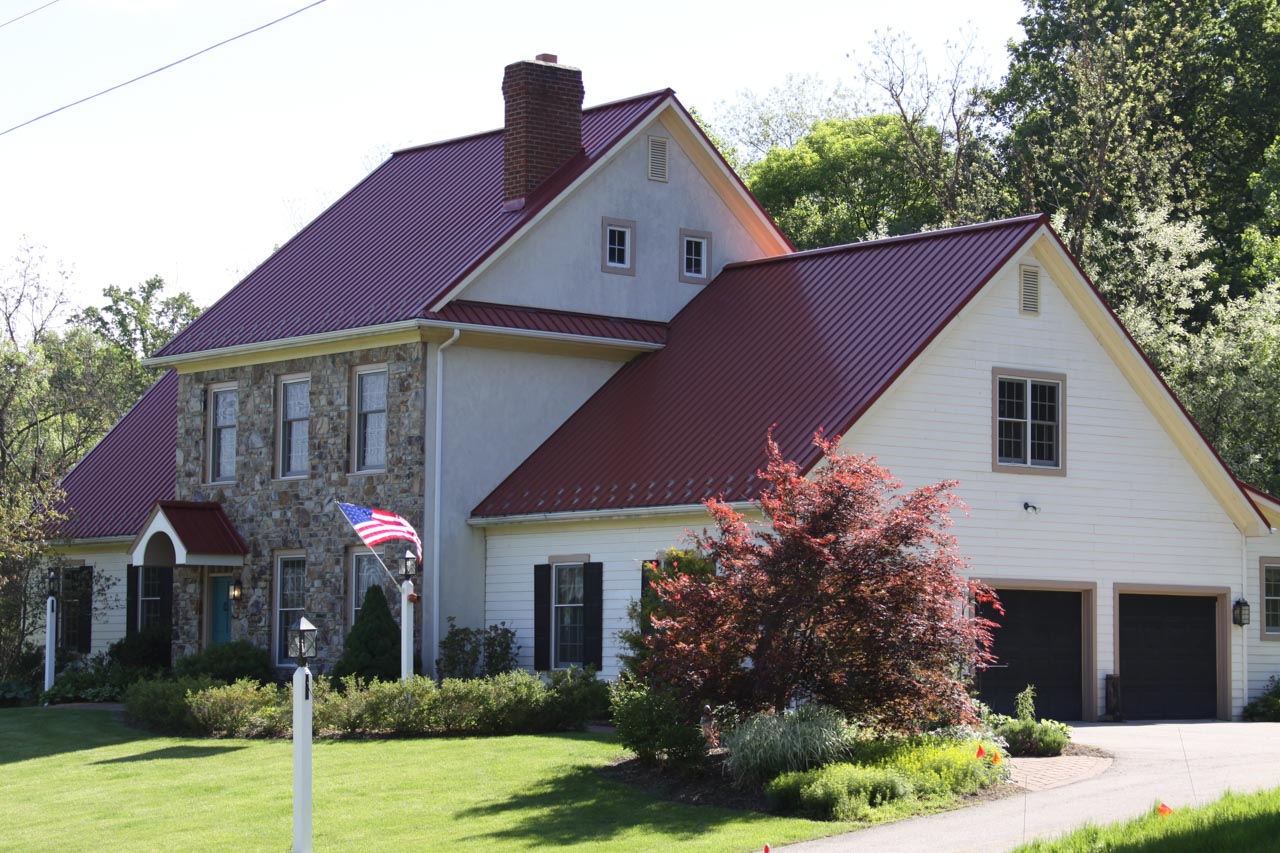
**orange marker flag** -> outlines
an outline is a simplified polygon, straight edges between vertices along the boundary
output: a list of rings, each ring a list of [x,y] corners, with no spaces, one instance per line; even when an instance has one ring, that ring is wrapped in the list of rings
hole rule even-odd
[[[994,752],[992,760],[993,764],[997,764],[1001,763],[1001,758],[999,752]]]
[[[1167,818],[1174,810],[1166,804],[1161,802],[1158,807],[1157,811],[1162,819]]]
[[[983,758],[986,754],[983,745],[979,744],[976,755],[977,758]]]

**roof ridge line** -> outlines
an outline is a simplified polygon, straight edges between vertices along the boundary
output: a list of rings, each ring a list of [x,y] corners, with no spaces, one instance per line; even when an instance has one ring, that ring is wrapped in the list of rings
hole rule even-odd
[[[1048,223],[1048,214],[1038,213],[981,223],[975,223],[947,228],[842,244],[834,246],[805,250],[782,255],[730,263],[725,265],[721,270],[736,269],[777,262],[793,260],[798,258],[809,257],[881,246],[889,244],[947,236],[973,231],[985,230],[1017,223],[1027,224],[1038,220]]]

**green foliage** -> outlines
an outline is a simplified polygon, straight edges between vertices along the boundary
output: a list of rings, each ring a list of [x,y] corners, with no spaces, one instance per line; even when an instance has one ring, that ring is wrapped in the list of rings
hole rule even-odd
[[[210,679],[203,677],[194,678],[142,680],[134,683],[125,690],[123,698],[127,716],[133,723],[155,731],[178,734],[199,733],[200,729],[188,703],[188,696],[214,686]]]
[[[364,679],[396,679],[400,673],[400,629],[393,618],[381,587],[375,583],[369,587],[358,615],[347,638],[342,655],[334,666],[332,676],[338,679],[353,674]]]
[[[1016,756],[1055,756],[1061,754],[1069,742],[1069,737],[1063,730],[1063,725],[1054,721],[1039,721],[1021,718],[1002,725],[996,730],[996,734],[1005,740],[1010,754]]]
[[[1269,679],[1263,693],[1246,704],[1243,711],[1243,718],[1248,721],[1267,722],[1280,722],[1280,682],[1274,674]]]
[[[140,680],[158,677],[164,673],[164,668],[120,662],[119,656],[114,656],[109,652],[78,661],[59,672],[51,688],[40,695],[40,703],[59,704],[74,702],[111,702],[119,700],[130,685]]]
[[[107,657],[110,662],[128,668],[136,668],[154,670],[167,670],[170,665],[172,653],[171,638],[171,628],[167,626],[154,625],[137,631],[114,643],[108,648]]]
[[[643,680],[625,674],[610,686],[611,714],[620,742],[638,756],[642,762],[677,767],[691,767],[700,762],[705,755],[707,743],[699,726],[688,721],[675,697],[664,691],[650,688]]]
[[[723,744],[728,750],[726,769],[737,785],[757,785],[786,771],[801,771],[831,763],[847,755],[852,732],[843,715],[837,709],[815,704],[807,704],[790,713],[767,712],[754,715],[728,732],[723,739]]]
[[[582,728],[588,721],[608,719],[610,711],[610,696],[609,685],[597,678],[593,668],[571,667],[563,670],[555,670],[550,673],[547,687],[548,697],[548,707],[545,713],[550,721],[550,728],[562,730],[574,730]]]
[[[0,682],[0,707],[10,707],[28,704],[34,700],[34,691],[30,685],[22,681],[6,680]]]
[[[851,748],[851,760],[855,763],[895,769],[909,779],[918,796],[935,796],[972,793],[1004,779],[1007,763],[994,764],[994,756],[1000,749],[994,742],[967,738],[952,738],[929,735],[923,736],[856,741]],[[986,754],[983,758],[976,757],[979,744]]]
[[[1036,693],[1034,685],[1028,684],[1025,689],[1015,696],[1015,715],[1019,721],[1030,721],[1035,719],[1035,710],[1034,701]]]
[[[832,119],[819,122],[791,148],[774,148],[749,171],[749,187],[799,250],[858,241],[876,235],[887,236],[915,232],[940,221],[942,214],[930,189],[906,168],[909,141],[900,121],[895,116],[885,115],[851,119]],[[937,134],[932,128],[919,128],[918,134]]]
[[[229,684],[246,678],[265,684],[275,680],[276,674],[267,651],[247,641],[234,642],[210,645],[200,652],[180,658],[174,666],[174,674],[179,677],[207,676],[211,679]]]
[[[218,737],[278,737],[289,733],[292,723],[292,715],[290,691],[269,683],[265,684],[251,677],[244,677],[230,684],[211,686],[182,695],[190,716],[191,731]],[[171,697],[176,694],[160,691],[160,695]],[[171,712],[173,717],[182,718],[176,709]]]
[[[704,579],[715,576],[715,563],[697,550],[669,548],[658,559],[641,563],[643,581],[641,598],[631,600],[627,608],[628,628],[618,633],[618,638],[623,650],[620,656],[625,671],[635,673],[649,653],[645,638],[651,633],[654,619],[665,618],[668,614],[654,586],[661,581],[683,575]]]
[[[503,622],[485,629],[465,628],[457,626],[455,618],[451,616],[446,618],[449,627],[445,637],[440,640],[440,656],[435,660],[438,678],[471,678],[497,675],[517,668],[519,647],[515,642],[516,633]]]
[[[874,808],[912,795],[911,782],[900,773],[890,768],[843,764],[834,764],[806,772],[795,771],[783,774],[766,786],[766,793],[774,810],[786,813],[801,813],[816,820],[865,820]]]

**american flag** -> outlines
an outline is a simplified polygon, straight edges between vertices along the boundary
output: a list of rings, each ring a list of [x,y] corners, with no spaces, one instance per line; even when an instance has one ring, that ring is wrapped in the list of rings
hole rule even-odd
[[[371,547],[390,540],[399,539],[413,541],[418,559],[422,561],[422,548],[420,538],[410,523],[399,515],[382,510],[338,502],[337,504],[363,542]]]

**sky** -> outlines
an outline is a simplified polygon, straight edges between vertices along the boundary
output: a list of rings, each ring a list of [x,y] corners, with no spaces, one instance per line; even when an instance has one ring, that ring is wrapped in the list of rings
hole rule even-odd
[[[656,0],[634,6],[578,2],[426,2],[422,0],[326,0],[276,24],[137,82],[8,133],[4,130],[303,8],[316,0],[59,0],[0,29],[0,269],[27,244],[42,252],[46,273],[65,269],[72,306],[102,304],[105,286],[131,287],[156,274],[207,307],[396,149],[497,128],[502,124],[501,82],[504,65],[545,52],[583,70],[586,106],[667,87],[711,119],[744,90],[764,93],[793,73],[856,86],[876,33],[907,32],[934,70],[943,70],[947,43],[970,39],[996,79],[1006,65],[1006,43],[1020,35],[1021,0],[986,0],[965,4],[944,0],[810,0],[798,6]],[[0,25],[50,1],[0,0]]]

